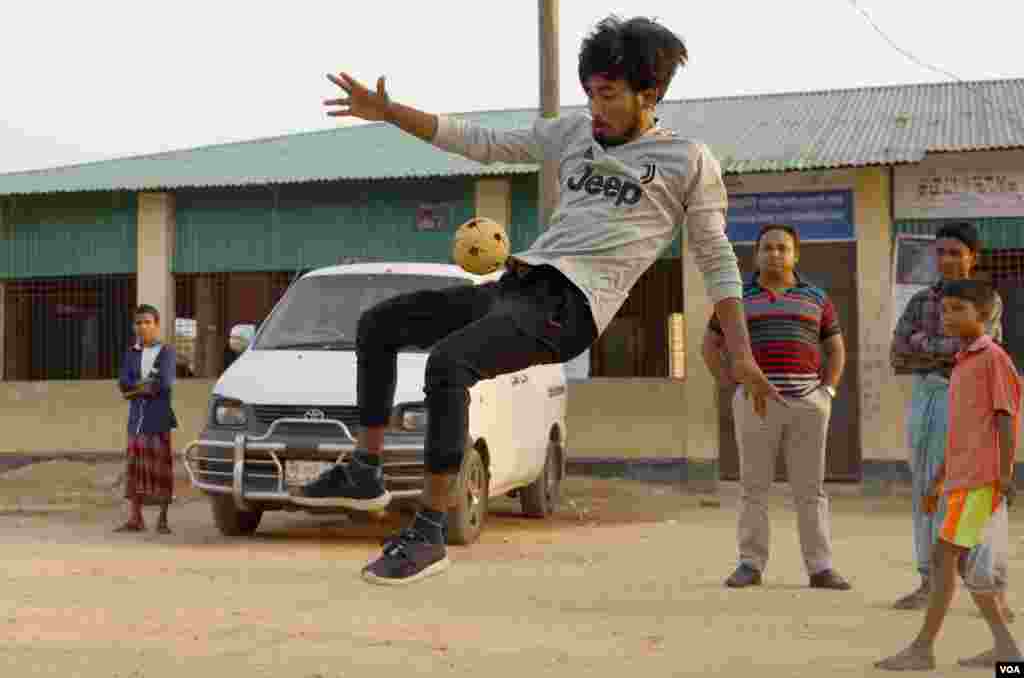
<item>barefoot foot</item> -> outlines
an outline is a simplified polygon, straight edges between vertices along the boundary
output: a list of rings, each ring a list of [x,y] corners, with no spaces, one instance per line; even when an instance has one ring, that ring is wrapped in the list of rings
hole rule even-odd
[[[899,671],[914,670],[919,671],[932,670],[936,667],[934,654],[931,650],[923,649],[912,645],[899,653],[875,663],[875,667],[882,670]]]
[[[994,667],[996,660],[996,653],[995,649],[991,649],[973,657],[958,659],[957,664],[964,667],[979,668]]]
[[[999,648],[994,648],[973,657],[958,660],[959,666],[974,668],[994,668],[997,661],[1020,661],[1024,660],[1017,648],[1012,647],[1003,649]]]

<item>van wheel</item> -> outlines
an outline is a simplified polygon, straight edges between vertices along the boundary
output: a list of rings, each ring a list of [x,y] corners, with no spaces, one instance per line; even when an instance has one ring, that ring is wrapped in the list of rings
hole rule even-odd
[[[211,505],[215,524],[223,535],[231,537],[240,536],[251,536],[256,532],[263,514],[263,510],[240,511],[237,507],[232,496],[218,494],[210,496]]]
[[[466,452],[457,482],[455,505],[449,513],[447,543],[451,545],[467,545],[476,541],[482,531],[487,515],[489,503],[489,473],[478,450],[471,447]]]
[[[556,511],[560,501],[560,488],[564,473],[563,457],[560,445],[555,440],[548,443],[547,454],[544,467],[541,473],[534,482],[520,490],[519,495],[523,512],[526,516],[536,518],[548,518]]]

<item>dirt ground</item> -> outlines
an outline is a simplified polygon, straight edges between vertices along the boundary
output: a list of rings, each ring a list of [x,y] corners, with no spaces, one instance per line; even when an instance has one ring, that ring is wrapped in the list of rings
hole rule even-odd
[[[515,500],[496,501],[482,540],[472,547],[451,549],[454,566],[447,573],[412,587],[390,589],[365,585],[357,573],[400,519],[393,517],[360,525],[297,513],[268,513],[256,538],[228,540],[215,531],[205,499],[185,487],[171,513],[173,536],[111,534],[122,516],[116,465],[49,462],[0,474],[0,675],[86,677],[272,676],[276,678],[323,678],[420,674],[508,676],[659,676],[752,675],[770,677],[876,674],[870,662],[901,647],[917,629],[921,614],[888,610],[888,603],[917,584],[912,571],[907,497],[834,496],[833,530],[837,568],[855,584],[852,592],[811,591],[801,568],[794,518],[781,487],[772,509],[775,554],[762,589],[731,591],[721,585],[735,563],[735,488],[725,486],[720,506],[664,486],[571,477],[558,518],[546,522],[520,518]],[[955,658],[987,648],[987,630],[964,594],[958,597],[939,651],[940,674],[989,674],[955,668]],[[1014,557],[1010,581],[1020,581],[1024,566]],[[1017,520],[1011,524],[1014,547],[1024,534]]]

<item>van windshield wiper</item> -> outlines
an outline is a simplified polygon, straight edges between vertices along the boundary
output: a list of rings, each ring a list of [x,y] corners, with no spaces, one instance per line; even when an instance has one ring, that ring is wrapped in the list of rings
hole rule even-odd
[[[289,342],[259,346],[258,348],[266,350],[287,350],[308,349],[331,350],[350,350],[355,349],[355,342],[344,340],[334,340],[332,341],[318,341],[296,342]]]

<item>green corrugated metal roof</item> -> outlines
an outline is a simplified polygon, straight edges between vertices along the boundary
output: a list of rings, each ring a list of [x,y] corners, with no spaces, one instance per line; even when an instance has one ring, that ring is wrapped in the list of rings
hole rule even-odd
[[[663,123],[686,136],[708,142],[728,173],[774,172],[919,162],[927,152],[1024,148],[1024,78],[963,83],[941,83],[664,102],[658,111]],[[385,124],[370,124],[27,172],[0,174],[0,195],[77,191],[145,190],[321,181],[524,173],[537,171],[533,165],[483,165],[440,151]],[[528,127],[537,115],[535,108],[463,114],[465,118],[496,128]],[[581,107],[565,107],[564,112],[578,111]]]

